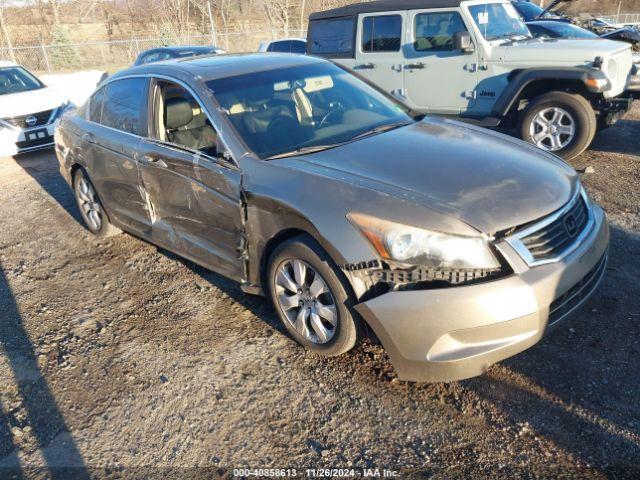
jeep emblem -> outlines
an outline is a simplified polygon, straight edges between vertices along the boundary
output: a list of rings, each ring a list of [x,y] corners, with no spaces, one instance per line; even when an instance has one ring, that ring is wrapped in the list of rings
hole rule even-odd
[[[26,118],[25,123],[29,126],[34,126],[36,125],[38,120],[37,117],[36,117],[32,115]]]

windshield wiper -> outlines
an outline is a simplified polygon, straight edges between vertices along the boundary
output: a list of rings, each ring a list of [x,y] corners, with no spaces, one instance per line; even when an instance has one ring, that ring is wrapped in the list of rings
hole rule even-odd
[[[351,139],[352,141],[364,138],[373,135],[381,133],[402,127],[410,124],[410,122],[399,122],[397,123],[387,124],[378,126],[365,131],[357,135]]]
[[[272,160],[276,159],[292,157],[293,156],[306,155],[323,151],[343,145],[343,143],[335,143],[332,144],[313,146],[302,147],[295,150],[271,156],[265,159],[268,160]]]

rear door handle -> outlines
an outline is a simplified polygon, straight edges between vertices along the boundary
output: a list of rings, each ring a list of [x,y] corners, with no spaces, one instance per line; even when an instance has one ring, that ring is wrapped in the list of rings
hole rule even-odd
[[[94,144],[95,142],[95,135],[91,133],[84,133],[82,136],[82,140],[87,143]]]
[[[418,63],[407,64],[406,67],[408,69],[423,69],[427,66],[422,62],[418,62]]]
[[[148,165],[152,165],[161,168],[167,168],[167,164],[161,158],[150,155],[142,155],[139,160],[140,162]]]
[[[364,63],[366,64],[362,64],[354,66],[354,69],[375,69],[376,67],[377,66],[373,63]]]

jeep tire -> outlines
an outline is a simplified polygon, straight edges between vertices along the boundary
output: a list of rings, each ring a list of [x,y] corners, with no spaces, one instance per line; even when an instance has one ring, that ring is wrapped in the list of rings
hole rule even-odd
[[[597,122],[595,113],[590,103],[581,95],[555,91],[543,94],[531,100],[521,116],[519,130],[521,138],[545,150],[560,156],[566,160],[570,160],[578,156],[589,147],[597,131]]]

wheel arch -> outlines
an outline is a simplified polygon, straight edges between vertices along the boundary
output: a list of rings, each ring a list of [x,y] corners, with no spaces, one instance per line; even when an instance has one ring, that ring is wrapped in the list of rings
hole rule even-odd
[[[563,69],[549,68],[515,70],[509,76],[509,83],[496,102],[492,111],[493,115],[502,118],[507,118],[517,113],[522,101],[531,99],[542,94],[554,91],[560,91],[582,95],[593,105],[599,94],[588,91],[585,83],[588,77],[588,69],[576,67]]]

